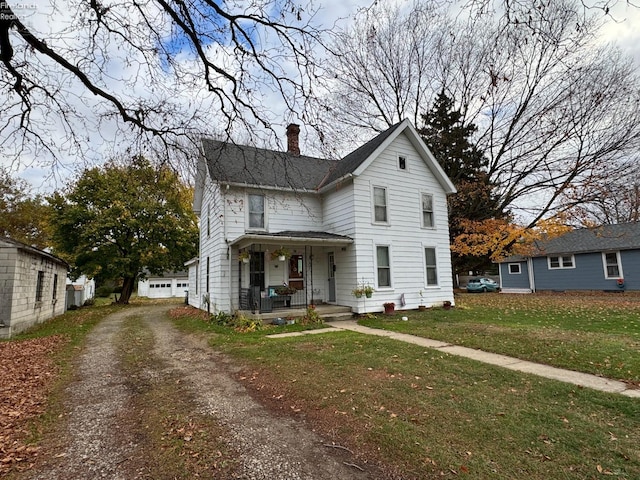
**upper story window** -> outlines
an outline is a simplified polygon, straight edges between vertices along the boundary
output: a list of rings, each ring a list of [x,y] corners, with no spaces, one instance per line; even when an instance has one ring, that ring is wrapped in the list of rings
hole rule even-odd
[[[407,166],[406,157],[402,156],[399,156],[398,159],[398,168],[401,170],[406,170],[407,168]]]
[[[428,246],[425,250],[426,281],[427,286],[438,286],[437,261],[436,253],[436,249]]]
[[[574,258],[572,254],[568,256],[549,256],[548,261],[549,269],[557,269],[574,268]]]
[[[606,253],[603,253],[603,260],[605,272],[605,278],[619,278],[623,277],[622,272],[620,259],[619,252],[610,252]]]
[[[388,246],[377,246],[376,249],[377,260],[377,264],[378,288],[391,287],[390,261],[389,248]]]
[[[382,187],[374,187],[373,190],[374,212],[374,222],[388,222],[387,209],[387,192],[386,188]]]
[[[424,193],[421,195],[422,221],[422,227],[427,228],[433,228],[434,226],[433,198],[433,195]]]
[[[249,228],[259,228],[261,229],[265,228],[265,199],[263,195],[250,194],[248,198],[249,210]]]

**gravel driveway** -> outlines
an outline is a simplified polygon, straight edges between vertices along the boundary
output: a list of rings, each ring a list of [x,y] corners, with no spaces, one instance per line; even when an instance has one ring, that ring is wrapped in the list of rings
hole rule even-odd
[[[135,451],[139,432],[133,431],[126,422],[118,421],[135,391],[131,386],[132,378],[126,378],[119,369],[114,341],[128,315],[141,317],[153,333],[155,355],[163,360],[147,375],[151,377],[178,374],[194,395],[196,409],[212,416],[230,432],[229,445],[239,453],[239,479],[295,480],[300,479],[380,479],[380,475],[354,464],[349,452],[338,448],[327,448],[329,443],[310,430],[303,422],[284,416],[273,414],[254,400],[242,385],[233,379],[233,373],[239,371],[232,361],[208,347],[204,339],[179,333],[165,316],[168,305],[155,305],[129,308],[108,317],[98,325],[88,337],[86,346],[77,364],[77,379],[68,387],[66,404],[67,428],[63,448],[45,461],[30,477],[36,479],[122,479],[143,478],[126,467]]]

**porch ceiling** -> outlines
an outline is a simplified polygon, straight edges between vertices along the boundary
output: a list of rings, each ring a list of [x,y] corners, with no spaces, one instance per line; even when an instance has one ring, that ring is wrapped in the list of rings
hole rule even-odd
[[[307,231],[285,231],[273,233],[250,233],[242,235],[231,242],[230,245],[244,248],[254,243],[266,244],[289,245],[298,245],[302,244],[310,246],[345,246],[353,243],[353,239],[349,237],[325,232]]]

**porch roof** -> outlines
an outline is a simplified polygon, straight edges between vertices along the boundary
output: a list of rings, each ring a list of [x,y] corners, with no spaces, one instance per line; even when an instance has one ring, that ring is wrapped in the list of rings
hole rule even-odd
[[[354,243],[353,239],[347,236],[339,235],[326,232],[312,231],[283,231],[273,233],[259,232],[249,233],[242,235],[230,242],[231,245],[236,245],[243,248],[253,243],[286,245],[300,244],[302,243],[306,245],[316,246],[323,245],[333,245],[337,246],[344,245],[348,245]]]

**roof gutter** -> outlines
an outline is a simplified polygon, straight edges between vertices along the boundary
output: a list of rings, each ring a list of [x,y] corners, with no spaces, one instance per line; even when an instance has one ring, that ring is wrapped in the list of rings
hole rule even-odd
[[[321,187],[322,188],[318,189],[318,193],[324,193],[332,188],[337,184],[346,180],[350,179],[354,177],[354,173],[348,173],[326,185]]]
[[[242,244],[240,248],[251,243],[255,243],[294,244],[298,244],[303,243],[319,245],[348,245],[353,244],[353,240],[345,238],[341,239],[337,238],[333,239],[313,237],[304,237],[282,236],[269,235],[249,234],[245,234],[230,242],[229,245],[238,245]]]
[[[251,188],[265,190],[280,191],[302,193],[310,193],[315,194],[318,190],[303,188],[283,187],[255,184],[244,182],[232,182],[216,180],[221,186],[225,186],[241,188]]]

